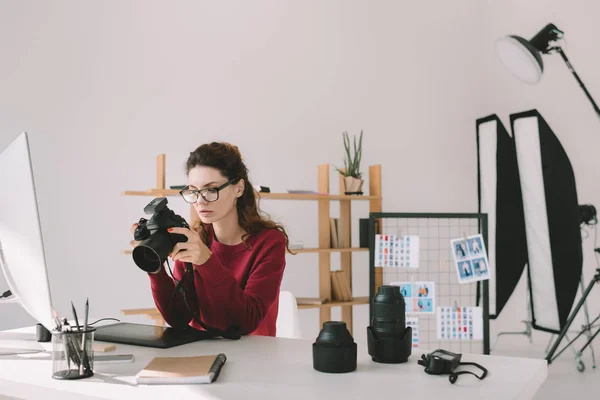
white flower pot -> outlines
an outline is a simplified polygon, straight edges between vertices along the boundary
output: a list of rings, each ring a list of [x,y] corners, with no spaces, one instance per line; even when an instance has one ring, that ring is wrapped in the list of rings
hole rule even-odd
[[[354,177],[348,176],[344,178],[345,190],[345,194],[362,194],[362,187],[364,180],[362,179],[356,178]]]

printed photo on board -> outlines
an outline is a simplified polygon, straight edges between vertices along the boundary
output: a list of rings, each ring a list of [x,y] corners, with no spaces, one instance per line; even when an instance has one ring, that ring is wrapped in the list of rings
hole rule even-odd
[[[482,235],[478,234],[464,238],[451,239],[451,247],[458,278],[460,284],[489,279],[488,259],[485,246]]]

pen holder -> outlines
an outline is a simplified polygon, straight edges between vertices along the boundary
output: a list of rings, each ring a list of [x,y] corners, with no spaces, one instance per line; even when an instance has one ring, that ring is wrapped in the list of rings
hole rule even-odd
[[[52,345],[53,349],[52,356],[53,371],[52,376],[54,379],[65,380],[71,380],[85,378],[93,376],[93,364],[94,358],[93,345],[95,328],[89,328],[85,331],[80,331],[76,330],[61,332],[52,332]]]

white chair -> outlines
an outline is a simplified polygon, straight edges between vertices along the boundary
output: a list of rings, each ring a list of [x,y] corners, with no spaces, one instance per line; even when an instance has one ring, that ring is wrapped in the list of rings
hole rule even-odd
[[[281,291],[279,295],[279,302],[278,315],[276,323],[276,337],[300,339],[302,338],[301,334],[297,304],[295,296],[290,291]]]

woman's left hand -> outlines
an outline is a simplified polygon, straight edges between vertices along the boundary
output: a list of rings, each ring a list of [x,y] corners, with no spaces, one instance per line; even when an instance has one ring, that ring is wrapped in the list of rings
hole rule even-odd
[[[202,265],[209,259],[212,254],[210,250],[201,239],[199,233],[186,228],[174,227],[168,229],[169,233],[185,235],[188,239],[186,242],[177,242],[169,256],[175,261],[188,262],[197,265]]]

